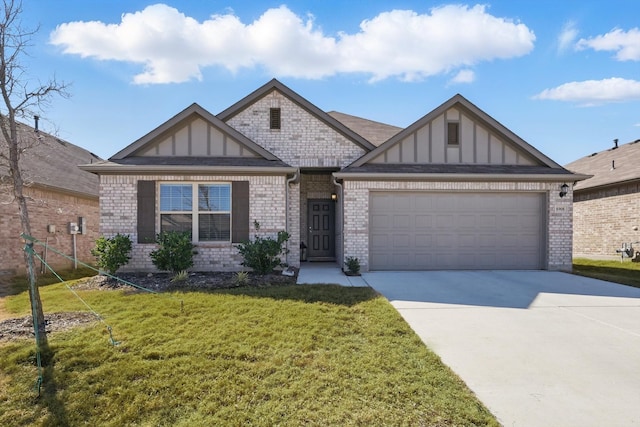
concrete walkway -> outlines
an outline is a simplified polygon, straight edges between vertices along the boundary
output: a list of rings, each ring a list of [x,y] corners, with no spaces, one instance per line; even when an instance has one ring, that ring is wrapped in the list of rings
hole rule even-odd
[[[640,425],[640,289],[633,288],[558,272],[534,271],[434,271],[430,272],[382,272],[364,273],[363,279],[387,298],[427,345],[461,377],[504,426],[627,426]]]
[[[346,276],[336,262],[302,262],[300,268],[298,275],[297,284],[337,284],[343,286],[359,287],[368,286],[361,276]]]

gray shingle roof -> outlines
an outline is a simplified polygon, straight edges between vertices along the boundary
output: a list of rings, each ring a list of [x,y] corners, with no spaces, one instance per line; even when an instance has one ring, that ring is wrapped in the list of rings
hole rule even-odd
[[[576,184],[574,191],[584,190],[596,187],[607,186],[628,182],[640,179],[640,139],[636,141],[621,145],[616,148],[611,148],[582,158],[568,164],[565,167],[570,170],[578,173],[592,175],[592,177]]]
[[[87,150],[41,131],[35,145],[22,153],[21,162],[23,177],[27,182],[32,182],[37,185],[98,198],[99,192],[99,178],[94,174],[81,170],[77,165],[98,162],[100,158]],[[28,133],[29,139],[34,132],[32,127],[19,123],[18,131]],[[9,173],[6,165],[0,165],[0,176],[5,176]]]
[[[402,130],[403,128],[374,121],[331,110],[328,114],[376,146],[378,146]]]

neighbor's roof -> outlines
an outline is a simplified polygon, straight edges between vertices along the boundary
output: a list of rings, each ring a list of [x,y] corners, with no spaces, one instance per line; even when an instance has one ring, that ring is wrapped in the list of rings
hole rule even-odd
[[[23,152],[20,159],[24,179],[27,183],[31,182],[37,186],[79,195],[97,198],[99,193],[99,178],[95,175],[80,169],[77,165],[97,162],[101,160],[98,156],[80,147],[41,131],[36,134],[35,129],[22,123],[18,123],[18,131],[34,141],[34,145]],[[6,176],[9,168],[4,164],[0,164],[0,176]]]
[[[592,177],[576,184],[574,191],[584,190],[593,188],[620,184],[640,179],[640,139],[635,141],[589,155],[566,165],[565,167],[570,170],[577,173],[592,175]]]
[[[403,128],[374,121],[335,111],[331,111],[327,114],[340,122],[347,127],[366,139],[374,145],[378,146],[399,132],[403,130]]]

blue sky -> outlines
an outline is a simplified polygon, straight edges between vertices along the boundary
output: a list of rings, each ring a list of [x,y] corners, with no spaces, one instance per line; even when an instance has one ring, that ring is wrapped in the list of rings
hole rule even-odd
[[[135,0],[26,0],[22,17],[25,27],[41,26],[24,62],[31,78],[43,80],[52,77],[70,84],[70,99],[55,98],[41,114],[43,128],[106,159],[196,101],[215,115],[275,77],[326,112],[333,110],[403,127],[408,126],[458,92],[561,165],[611,146],[614,137],[625,143],[640,138],[640,3],[634,0],[589,1],[557,0],[499,0],[480,4],[421,1],[236,1],[188,0],[158,2]]]

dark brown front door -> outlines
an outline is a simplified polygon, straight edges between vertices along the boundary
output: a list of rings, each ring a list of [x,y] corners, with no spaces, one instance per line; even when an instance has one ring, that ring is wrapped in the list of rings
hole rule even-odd
[[[310,261],[317,260],[335,260],[335,232],[334,228],[335,220],[335,202],[328,200],[308,200],[308,239],[309,243],[307,251],[307,256]]]

